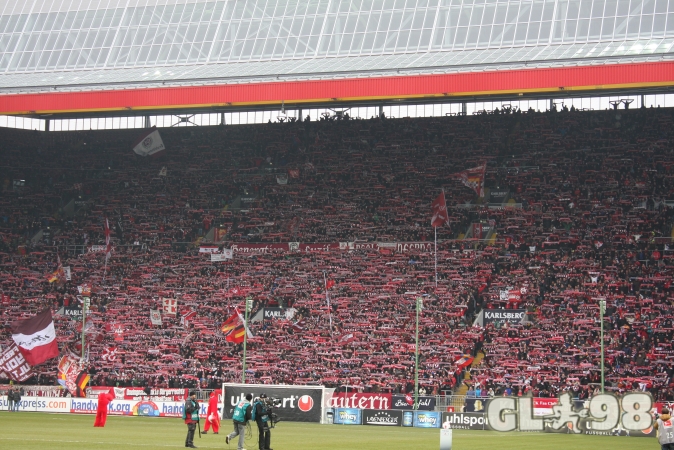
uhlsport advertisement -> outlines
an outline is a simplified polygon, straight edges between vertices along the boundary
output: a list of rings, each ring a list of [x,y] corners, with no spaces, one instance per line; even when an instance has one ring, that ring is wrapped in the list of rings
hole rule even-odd
[[[247,394],[252,394],[253,398],[258,397],[263,393],[270,399],[276,399],[279,405],[273,411],[283,421],[308,422],[320,423],[322,415],[323,386],[296,386],[224,384],[223,389],[224,406],[223,411],[223,418],[228,419],[232,417],[233,410],[240,400],[244,400]]]

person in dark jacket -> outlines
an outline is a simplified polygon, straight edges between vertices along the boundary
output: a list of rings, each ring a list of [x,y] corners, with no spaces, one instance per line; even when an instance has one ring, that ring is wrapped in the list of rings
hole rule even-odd
[[[21,388],[14,390],[14,400],[13,411],[17,412],[19,411],[20,403],[22,399],[24,392],[22,388]]]
[[[267,398],[266,394],[262,393],[259,398],[254,402],[253,409],[253,416],[258,428],[259,436],[258,440],[259,444],[259,450],[272,450],[270,447],[270,427],[271,413],[265,403]]]
[[[193,442],[195,431],[199,423],[199,413],[200,409],[199,404],[196,399],[196,391],[191,391],[188,398],[185,403],[184,408],[183,418],[188,428],[188,431],[185,443],[185,447],[192,448],[197,448]]]
[[[11,385],[7,392],[8,410],[9,412],[13,412],[14,394],[14,389]]]

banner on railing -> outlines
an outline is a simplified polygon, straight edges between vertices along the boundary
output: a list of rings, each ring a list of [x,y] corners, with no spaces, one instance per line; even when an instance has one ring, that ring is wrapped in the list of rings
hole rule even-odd
[[[319,252],[354,251],[355,250],[371,250],[377,252],[383,249],[393,252],[399,253],[422,252],[432,251],[433,247],[433,242],[344,242],[322,243],[308,243],[291,242],[287,243],[262,243],[258,244],[248,243],[237,243],[231,244],[231,249],[227,250],[236,253],[262,254],[276,252],[300,252],[304,253]],[[217,246],[209,244],[202,244],[199,252],[217,252]]]
[[[418,409],[416,410],[433,411],[436,405],[436,397],[432,396],[418,396],[418,407],[415,409],[414,397],[411,393],[406,395],[392,395],[392,409],[409,410]]]
[[[36,412],[87,414],[96,414],[98,403],[97,398],[60,398],[38,397],[23,397],[19,405],[19,411]],[[178,418],[182,417],[184,402],[168,402],[145,400],[140,401],[130,400],[112,400],[108,406],[108,414],[117,415],[159,417],[171,417]],[[200,417],[206,418],[208,402],[200,403]],[[0,409],[7,410],[8,406],[7,397],[3,395],[0,399]]]
[[[377,410],[386,410],[391,409],[392,403],[392,394],[374,393],[347,393],[341,392],[339,393],[334,393],[332,397],[329,401],[329,407],[336,408],[353,408]]]
[[[173,401],[184,402],[188,395],[188,388],[151,388],[153,389],[139,387],[137,388],[118,388],[113,388],[116,399],[121,400],[150,400],[155,402],[160,401]],[[104,387],[92,386],[87,389],[87,394],[92,397],[97,398],[100,393],[106,393],[110,391],[111,387]]]

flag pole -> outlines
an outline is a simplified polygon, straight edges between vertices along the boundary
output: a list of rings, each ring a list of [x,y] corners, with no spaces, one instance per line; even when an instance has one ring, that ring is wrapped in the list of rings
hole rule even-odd
[[[328,292],[327,281],[325,272],[323,272],[324,280],[324,284],[326,295],[326,300],[328,309],[329,317],[329,323],[330,333],[332,337],[332,318],[331,314],[330,301]]]
[[[85,359],[85,338],[86,316],[89,297],[82,297],[83,301],[82,308],[82,322],[81,345],[81,358],[80,362],[83,366]]]
[[[418,400],[418,394],[419,390],[418,383],[418,376],[419,354],[419,315],[422,305],[422,297],[416,297],[416,325],[415,348],[415,376],[414,399],[414,405],[413,409],[417,410],[419,405]]]
[[[437,227],[434,227],[435,233],[435,285],[437,291],[438,282],[437,265]]]
[[[248,321],[249,303],[252,303],[252,298],[251,300],[250,296],[245,299],[245,303],[244,305],[245,309],[244,324],[244,339],[243,346],[242,379],[242,384],[245,384],[246,368],[246,355],[247,341],[248,327],[247,323]]]

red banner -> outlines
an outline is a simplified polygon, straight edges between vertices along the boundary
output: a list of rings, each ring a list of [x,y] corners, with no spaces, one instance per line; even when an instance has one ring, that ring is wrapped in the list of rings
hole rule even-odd
[[[372,409],[391,409],[392,403],[392,395],[383,393],[334,393],[329,402],[329,407],[336,408]]]
[[[425,252],[433,250],[433,242],[344,242],[322,243],[305,243],[292,242],[288,243],[277,243],[259,244],[239,243],[231,244],[231,248],[234,253],[246,253],[253,254],[277,252],[301,252],[305,253],[318,252],[364,250],[381,251],[381,249],[388,249],[396,253]]]
[[[187,397],[189,389],[185,388],[152,388],[149,395],[145,392],[145,388],[140,387],[132,388],[116,388],[98,386],[88,388],[88,396],[96,398],[101,393],[108,393],[113,388],[116,400],[140,400],[147,399],[155,401],[184,401]]]
[[[269,244],[255,244],[241,243],[239,244],[232,244],[231,247],[234,253],[268,253],[282,251],[286,252],[289,251],[289,243]]]
[[[11,379],[18,382],[22,382],[25,381],[34,375],[31,366],[27,363],[19,349],[15,343],[11,343],[0,355],[0,373],[5,373]]]
[[[302,243],[299,247],[299,251],[304,252],[325,252],[343,250],[342,244],[338,243],[320,243],[308,244]]]

